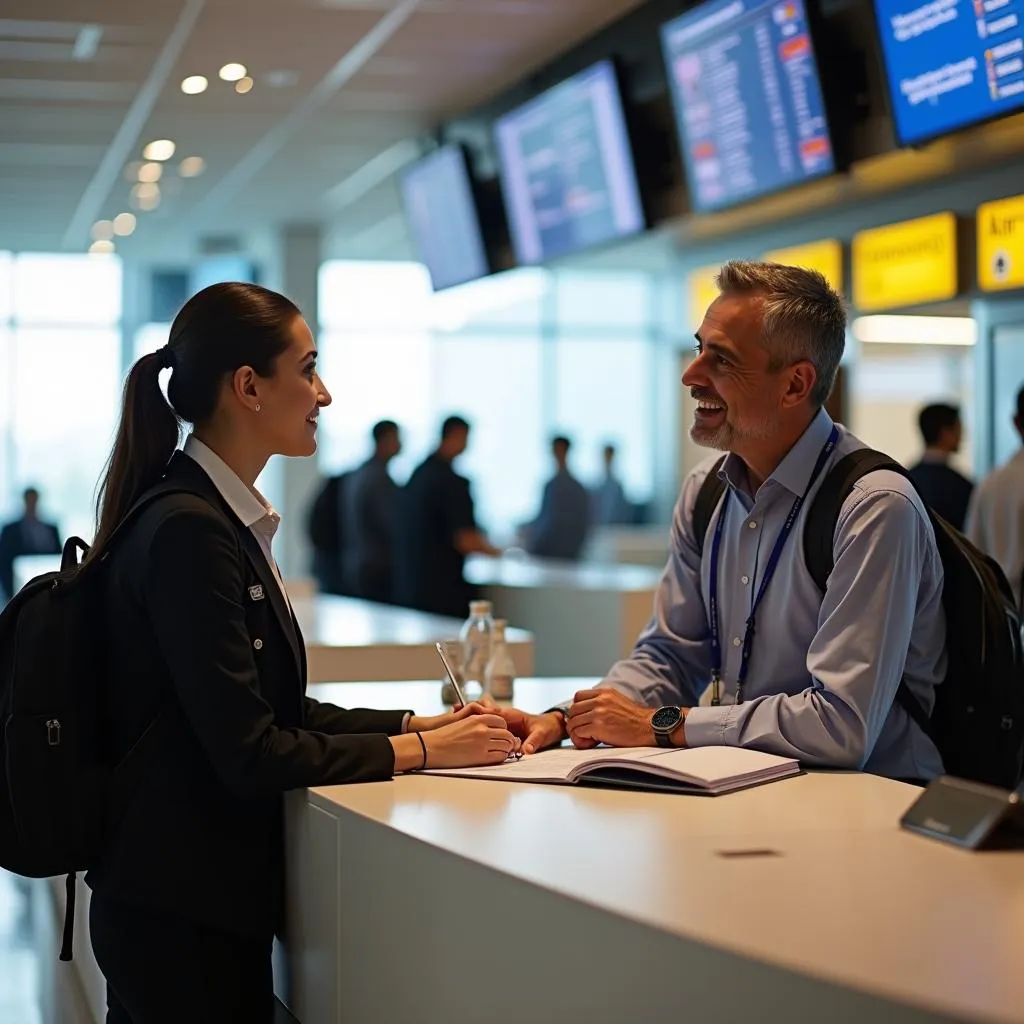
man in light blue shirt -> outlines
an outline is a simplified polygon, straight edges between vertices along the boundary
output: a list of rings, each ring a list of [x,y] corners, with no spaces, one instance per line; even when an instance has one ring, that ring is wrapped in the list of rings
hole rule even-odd
[[[527,753],[569,736],[577,747],[732,744],[798,758],[808,766],[862,769],[896,778],[927,780],[943,771],[938,750],[894,700],[901,678],[929,714],[946,665],[942,567],[928,515],[909,481],[884,469],[862,476],[841,508],[834,540],[835,565],[823,598],[803,561],[802,528],[813,497],[832,464],[864,445],[823,411],[844,349],[846,318],[841,299],[818,273],[774,264],[734,261],[721,269],[719,294],[697,332],[697,356],[682,378],[699,404],[690,434],[698,444],[729,452],[720,472],[728,486],[699,551],[693,527],[694,504],[702,483],[716,460],[706,461],[687,476],[674,516],[671,555],[655,598],[654,614],[629,658],[616,664],[598,688],[577,693],[571,704],[538,717],[506,712]],[[714,623],[719,637],[720,705],[698,706],[715,668]],[[717,572],[711,580],[717,534]]]

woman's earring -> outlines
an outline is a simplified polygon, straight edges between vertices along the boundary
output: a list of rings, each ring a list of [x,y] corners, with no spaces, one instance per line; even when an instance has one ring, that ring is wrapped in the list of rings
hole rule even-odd
[[[261,405],[257,402],[255,409],[255,410],[258,414],[261,410]]]

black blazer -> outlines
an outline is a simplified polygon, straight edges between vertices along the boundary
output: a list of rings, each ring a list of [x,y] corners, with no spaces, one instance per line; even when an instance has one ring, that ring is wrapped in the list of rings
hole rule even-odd
[[[114,547],[107,573],[105,619],[111,661],[109,718],[115,756],[123,756],[161,709],[165,709],[140,781],[100,864],[86,878],[91,886],[106,897],[180,915],[200,925],[265,938],[280,928],[283,908],[283,792],[302,787],[391,778],[395,764],[388,736],[400,732],[404,711],[345,710],[305,698],[306,662],[301,634],[257,541],[230,510],[205,472],[189,457],[178,452],[170,462],[166,477],[191,492],[159,496]]]

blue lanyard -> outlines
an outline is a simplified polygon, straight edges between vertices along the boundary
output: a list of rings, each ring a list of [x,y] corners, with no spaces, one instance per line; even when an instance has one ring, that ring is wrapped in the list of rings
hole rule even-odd
[[[796,498],[772,550],[745,625],[737,683],[736,704],[743,703],[743,689],[746,681],[755,629],[756,613],[778,565],[782,551],[792,531],[798,515],[809,491],[838,443],[839,429],[834,425],[831,433],[816,462],[804,493]],[[729,503],[730,492],[727,488],[721,511],[714,531],[710,556],[709,611],[712,667],[712,706],[720,706],[722,659],[718,607],[718,569],[720,544]]]

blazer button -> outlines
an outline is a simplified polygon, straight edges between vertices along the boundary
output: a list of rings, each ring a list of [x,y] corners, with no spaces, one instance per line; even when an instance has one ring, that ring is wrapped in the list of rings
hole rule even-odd
[[[261,650],[263,647],[263,643],[262,639],[257,638],[254,642],[253,646],[257,650]]]

